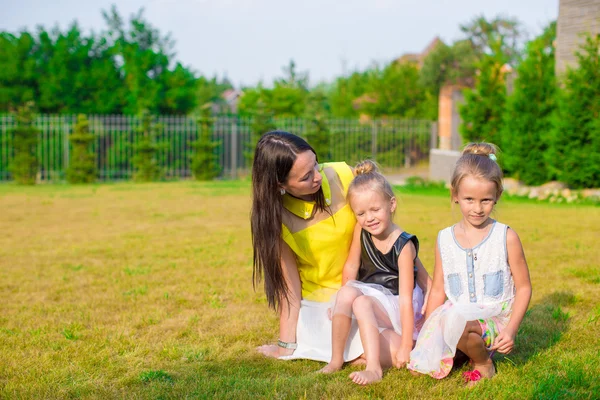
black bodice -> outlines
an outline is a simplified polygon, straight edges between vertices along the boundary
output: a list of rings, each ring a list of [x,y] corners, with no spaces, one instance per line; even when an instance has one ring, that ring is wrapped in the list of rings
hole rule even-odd
[[[358,280],[365,283],[373,283],[381,285],[391,291],[394,295],[398,295],[399,283],[398,258],[404,246],[412,240],[418,256],[419,244],[417,236],[402,232],[388,253],[384,254],[379,251],[375,246],[369,233],[363,229],[361,232],[361,265],[358,274]],[[416,282],[417,269],[414,265],[414,277]]]

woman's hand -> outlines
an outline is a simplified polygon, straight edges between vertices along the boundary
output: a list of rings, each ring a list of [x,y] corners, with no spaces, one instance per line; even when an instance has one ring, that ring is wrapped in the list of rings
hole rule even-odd
[[[256,348],[257,351],[265,356],[274,358],[278,358],[282,356],[286,356],[294,354],[294,349],[287,349],[280,347],[276,345],[264,345]]]

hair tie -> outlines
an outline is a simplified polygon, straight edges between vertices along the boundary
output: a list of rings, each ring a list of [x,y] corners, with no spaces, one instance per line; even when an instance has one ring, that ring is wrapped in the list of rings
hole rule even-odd
[[[497,160],[497,158],[495,154],[491,153],[487,156],[493,161],[496,162]]]

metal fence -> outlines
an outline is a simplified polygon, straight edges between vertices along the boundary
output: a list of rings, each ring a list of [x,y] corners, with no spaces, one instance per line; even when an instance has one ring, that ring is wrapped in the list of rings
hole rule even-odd
[[[331,119],[326,122],[330,133],[330,150],[328,154],[319,156],[321,161],[345,161],[351,165],[365,158],[374,159],[385,171],[396,170],[428,158],[430,146],[436,139],[436,123],[424,120],[402,120],[394,119],[363,121],[343,119]],[[88,115],[90,132],[97,137],[91,148],[96,156],[99,180],[108,181],[131,179],[134,171],[132,162],[142,120],[135,116],[111,115]],[[160,116],[156,118],[158,130],[155,140],[158,145],[157,162],[165,179],[187,178],[191,176],[191,160],[195,143],[200,136],[195,118],[183,116]],[[38,181],[60,181],[65,179],[65,173],[68,167],[71,148],[69,137],[75,125],[76,115],[38,115],[34,123],[39,132],[38,150],[39,164]],[[215,151],[220,164],[222,178],[233,178],[250,172],[250,155],[252,151],[252,119],[226,115],[216,118],[211,140],[218,144]],[[10,114],[0,115],[0,181],[12,180],[9,168],[14,152],[12,145],[12,131],[16,125],[15,115]],[[309,122],[298,118],[273,120],[278,128],[304,137]]]

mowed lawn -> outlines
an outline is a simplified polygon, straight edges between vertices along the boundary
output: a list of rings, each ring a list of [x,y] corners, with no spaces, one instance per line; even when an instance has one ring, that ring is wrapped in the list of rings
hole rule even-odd
[[[238,182],[134,184],[128,183],[83,186],[49,185],[30,187],[0,185],[0,398],[122,398],[126,399],[233,398],[447,398],[598,398],[600,394],[600,207],[540,204],[503,198],[497,206],[496,218],[514,228],[522,238],[535,292],[512,355],[496,357],[499,375],[471,389],[465,389],[461,375],[466,366],[440,381],[411,375],[407,370],[389,370],[379,384],[358,388],[347,377],[354,366],[328,377],[313,373],[324,364],[305,360],[288,362],[263,358],[254,351],[256,346],[277,340],[278,322],[275,313],[267,308],[262,287],[252,290],[252,253],[249,227],[250,183]],[[395,219],[405,229],[420,236],[422,259],[430,273],[433,269],[434,244],[438,230],[460,220],[459,208],[452,208],[447,195],[405,192],[399,187],[399,207]]]

